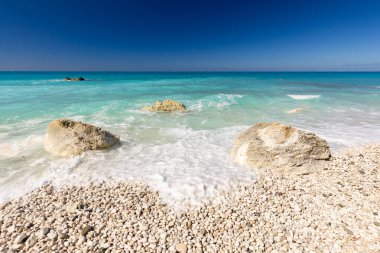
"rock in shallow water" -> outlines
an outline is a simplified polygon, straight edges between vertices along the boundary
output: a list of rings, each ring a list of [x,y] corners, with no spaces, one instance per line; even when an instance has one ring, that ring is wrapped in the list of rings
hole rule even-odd
[[[48,125],[47,135],[45,137],[45,149],[55,155],[68,157],[78,155],[88,150],[96,150],[105,149],[112,146],[120,141],[119,138],[111,133],[100,128],[92,125],[67,119],[58,119],[60,120],[55,120]]]
[[[75,78],[67,77],[63,80],[68,81],[84,81],[86,80],[82,77]]]
[[[259,123],[255,125],[239,135],[236,139],[232,151],[232,158],[238,163],[242,165],[246,165],[253,168],[270,168],[279,171],[285,171],[300,174],[308,173],[317,171],[323,168],[331,156],[330,150],[327,142],[316,135],[312,133],[307,132],[276,122],[272,123]]]
[[[145,106],[145,107],[141,109],[145,111],[158,112],[182,112],[186,111],[186,107],[183,104],[173,100],[168,99],[161,102],[162,101],[156,101],[155,105],[149,106]]]

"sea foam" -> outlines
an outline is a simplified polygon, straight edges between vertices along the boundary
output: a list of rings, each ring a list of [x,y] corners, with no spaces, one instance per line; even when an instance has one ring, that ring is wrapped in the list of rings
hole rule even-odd
[[[141,137],[130,139],[117,148],[105,151],[94,151],[72,158],[54,158],[49,156],[44,160],[39,159],[30,164],[29,171],[43,169],[38,178],[34,176],[24,181],[21,188],[17,185],[21,182],[17,179],[14,186],[7,186],[7,191],[0,195],[0,199],[8,199],[12,197],[19,196],[44,182],[48,182],[56,186],[69,185],[82,185],[87,182],[116,181],[142,181],[151,186],[154,190],[158,190],[166,203],[178,206],[178,203],[195,204],[201,203],[205,199],[215,197],[220,191],[225,190],[237,183],[247,183],[255,179],[254,173],[247,168],[234,163],[229,155],[234,137],[247,127],[231,127],[208,130],[197,130],[181,126],[176,127],[159,129],[158,134],[170,141],[158,142],[142,141]],[[122,136],[122,140],[126,140],[127,136]]]
[[[303,100],[316,99],[320,98],[320,95],[297,95],[289,94],[287,95],[293,99],[298,100]]]
[[[0,160],[2,159],[9,158],[18,157],[16,156],[24,155],[32,149],[42,145],[43,141],[43,136],[34,135],[30,135],[24,139],[16,141],[3,141],[0,145]]]
[[[235,94],[216,94],[218,95],[207,96],[202,98],[198,100],[194,103],[193,101],[188,101],[190,105],[188,110],[198,111],[211,110],[213,109],[222,110],[226,107],[230,107],[229,106],[238,104],[238,99],[245,97],[243,96],[245,95]]]

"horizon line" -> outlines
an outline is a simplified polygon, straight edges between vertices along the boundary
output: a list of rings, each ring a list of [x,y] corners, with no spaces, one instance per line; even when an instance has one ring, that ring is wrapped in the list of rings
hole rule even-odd
[[[367,73],[380,73],[380,69],[378,70],[177,70],[179,71],[173,70],[0,70],[0,72],[108,72],[131,73],[215,73],[219,72],[241,73],[276,73],[274,72],[281,73],[292,73],[290,72],[299,73],[362,73],[360,72]]]

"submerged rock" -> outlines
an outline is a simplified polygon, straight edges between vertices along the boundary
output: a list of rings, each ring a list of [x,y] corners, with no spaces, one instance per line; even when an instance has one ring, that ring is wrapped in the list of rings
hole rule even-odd
[[[83,77],[73,78],[67,77],[63,80],[68,81],[84,81],[85,79]]]
[[[267,168],[299,174],[314,172],[323,168],[331,157],[330,149],[327,142],[316,135],[312,133],[303,131],[277,122],[272,123],[259,123],[255,125],[239,135],[236,139],[231,153],[233,160],[242,165],[246,165],[253,168]]]
[[[45,137],[45,149],[53,154],[61,156],[73,156],[78,155],[87,150],[96,150],[105,149],[119,142],[119,138],[111,133],[100,128],[92,125],[67,119],[58,119],[60,120],[55,120],[48,125],[47,135]]]
[[[186,107],[183,104],[173,100],[169,99],[162,101],[156,101],[155,105],[149,106],[145,106],[142,110],[154,112],[182,112],[186,111]]]

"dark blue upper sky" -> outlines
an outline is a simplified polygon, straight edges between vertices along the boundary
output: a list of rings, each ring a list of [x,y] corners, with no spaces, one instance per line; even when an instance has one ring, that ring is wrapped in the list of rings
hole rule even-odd
[[[256,70],[380,70],[380,0],[313,1],[282,1],[278,0],[244,1],[150,0],[123,1],[103,0],[75,0],[0,0],[0,70],[166,70]]]

